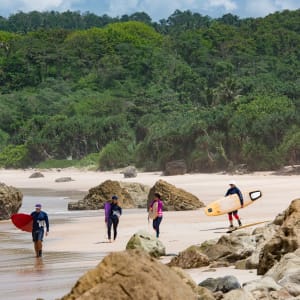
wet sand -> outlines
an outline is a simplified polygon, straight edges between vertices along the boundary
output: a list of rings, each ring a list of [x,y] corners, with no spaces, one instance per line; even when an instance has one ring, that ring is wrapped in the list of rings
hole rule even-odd
[[[117,241],[113,243],[107,243],[103,211],[67,211],[67,204],[70,199],[81,199],[88,189],[108,179],[131,182],[138,182],[152,186],[158,179],[163,179],[196,195],[205,203],[212,201],[223,195],[227,188],[229,179],[235,179],[242,189],[254,188],[263,190],[264,196],[258,202],[240,211],[240,215],[244,223],[271,220],[279,213],[286,209],[292,200],[299,197],[299,182],[300,176],[274,176],[269,173],[260,173],[238,176],[233,176],[221,174],[198,174],[164,177],[157,173],[140,173],[137,178],[126,179],[118,172],[84,172],[71,169],[59,172],[53,171],[44,172],[45,178],[28,179],[33,170],[19,171],[6,171],[0,170],[0,181],[21,189],[25,196],[22,207],[21,212],[31,212],[36,202],[42,202],[44,210],[48,212],[51,224],[50,234],[44,240],[44,258],[36,259],[33,252],[30,234],[19,231],[8,221],[0,221],[0,278],[1,298],[10,300],[21,299],[34,299],[38,298],[51,299],[59,298],[69,291],[79,277],[87,270],[97,265],[102,258],[111,251],[120,251],[125,249],[127,241],[137,230],[142,229],[152,232],[151,224],[147,223],[147,213],[141,209],[125,210],[120,222]],[[196,211],[178,212],[165,212],[161,227],[161,241],[165,244],[167,253],[175,254],[194,244],[199,244],[206,240],[220,237],[227,229],[220,229],[228,226],[227,216],[211,217],[205,216],[202,209]],[[217,277],[230,274],[235,275],[242,283],[256,278],[255,272],[238,270],[230,268],[220,268],[215,271],[205,268],[187,271],[198,282],[209,277]],[[75,181],[63,183],[54,183],[55,178],[66,176],[72,177]],[[167,261],[170,257],[161,259]]]

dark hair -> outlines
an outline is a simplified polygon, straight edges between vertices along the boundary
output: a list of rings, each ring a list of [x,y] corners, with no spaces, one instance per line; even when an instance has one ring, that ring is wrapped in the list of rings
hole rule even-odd
[[[160,199],[161,197],[162,196],[158,193],[155,193],[154,196]]]
[[[112,200],[118,200],[118,198],[115,194],[113,197],[112,195]]]

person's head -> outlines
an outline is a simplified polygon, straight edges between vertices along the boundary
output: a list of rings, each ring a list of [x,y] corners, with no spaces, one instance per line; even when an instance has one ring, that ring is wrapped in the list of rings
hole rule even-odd
[[[41,204],[36,204],[35,207],[36,211],[40,211],[42,206]]]
[[[155,193],[154,196],[155,199],[160,199],[161,197],[162,196],[158,193]]]
[[[230,187],[235,187],[236,186],[236,182],[233,180],[232,179],[229,183]]]
[[[117,203],[118,201],[118,197],[115,195],[113,195],[112,198],[112,202]]]

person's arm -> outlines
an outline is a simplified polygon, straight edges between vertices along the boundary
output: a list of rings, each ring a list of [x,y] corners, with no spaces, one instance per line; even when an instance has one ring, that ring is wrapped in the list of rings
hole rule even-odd
[[[225,197],[229,195],[230,193],[230,189],[228,189],[225,195]]]
[[[122,214],[122,209],[119,205],[119,210],[121,216]]]
[[[48,235],[49,229],[49,221],[47,213],[45,213],[45,216],[44,216],[46,224],[46,235]]]
[[[243,207],[243,203],[244,205],[243,200],[243,196],[240,190],[237,188],[237,192],[240,200],[241,206],[242,207]]]

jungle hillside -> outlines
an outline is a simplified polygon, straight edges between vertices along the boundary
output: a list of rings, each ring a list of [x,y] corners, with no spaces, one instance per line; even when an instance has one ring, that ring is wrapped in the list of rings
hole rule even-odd
[[[229,14],[217,19],[188,11],[176,11],[166,19],[154,23],[147,14],[141,12],[116,18],[80,12],[42,12],[18,13],[5,18],[0,16],[0,168],[23,168],[49,165],[84,166],[95,162],[101,171],[133,165],[146,171],[162,170],[167,162],[180,159],[185,161],[190,172],[211,172],[229,169],[241,164],[246,165],[249,170],[273,170],[287,164],[300,164],[300,10],[279,12],[260,18],[241,19],[237,16]]]

